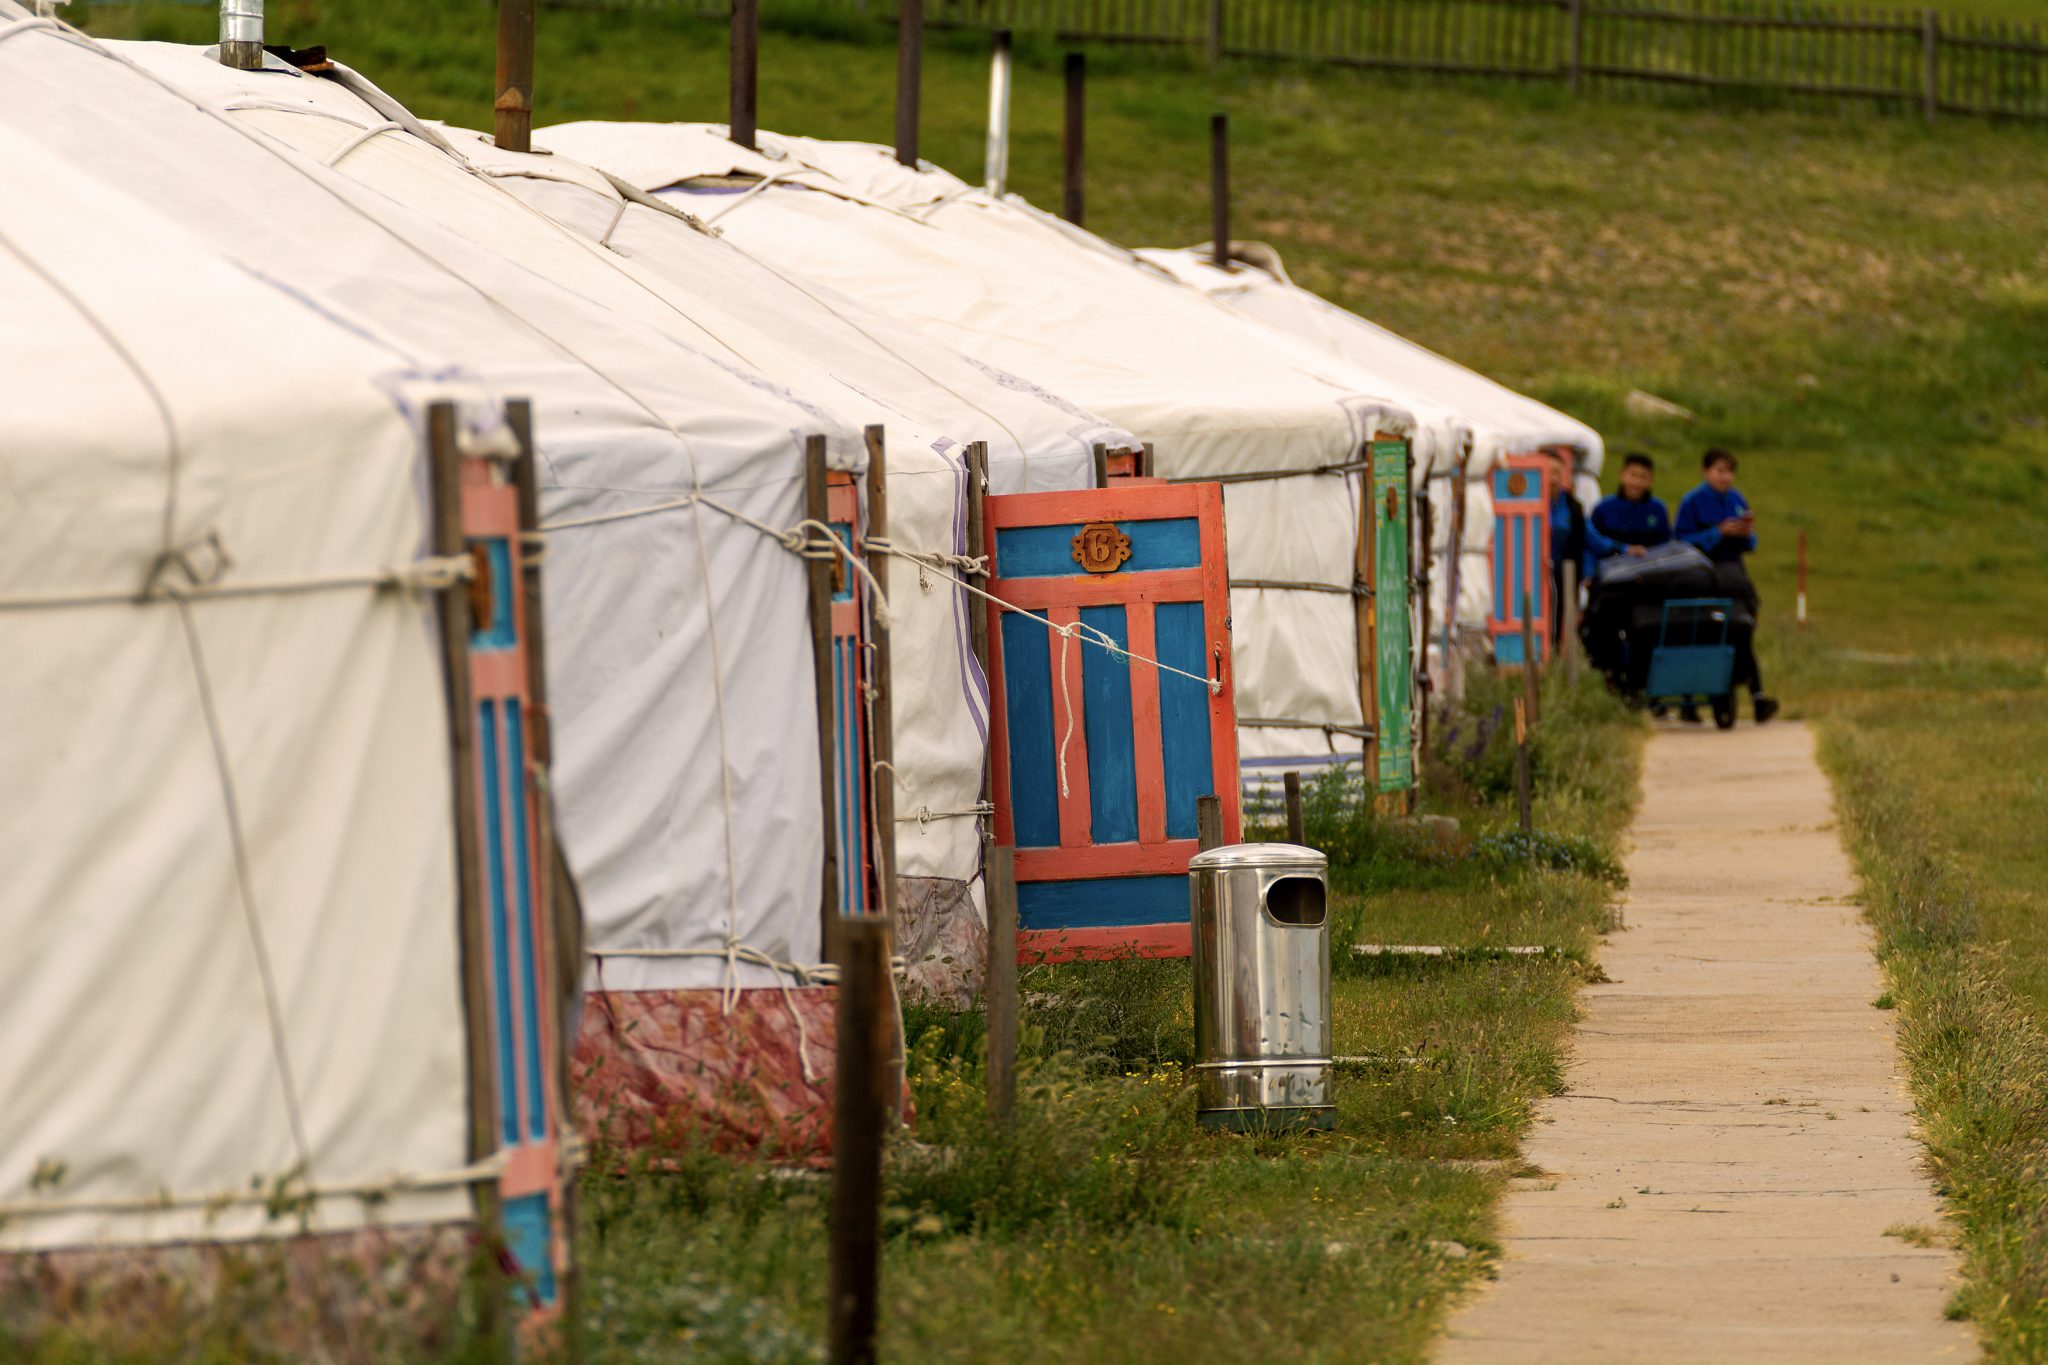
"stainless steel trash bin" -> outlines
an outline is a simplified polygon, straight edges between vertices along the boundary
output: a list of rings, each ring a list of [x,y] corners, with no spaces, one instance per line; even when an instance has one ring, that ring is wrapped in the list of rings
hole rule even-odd
[[[1327,1128],[1333,1126],[1327,861],[1322,852],[1288,843],[1230,845],[1197,854],[1189,863],[1199,1118],[1205,1127],[1240,1129]]]

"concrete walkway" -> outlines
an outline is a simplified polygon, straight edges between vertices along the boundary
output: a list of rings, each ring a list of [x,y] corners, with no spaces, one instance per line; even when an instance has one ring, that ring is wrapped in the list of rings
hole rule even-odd
[[[1942,1317],[1957,1274],[1953,1254],[1884,1235],[1894,1225],[1939,1227],[1939,1211],[1921,1165],[1888,1013],[1871,1007],[1883,988],[1809,732],[1795,724],[1745,724],[1732,733],[1666,727],[1650,741],[1629,869],[1626,929],[1610,938],[1600,960],[1611,982],[1587,988],[1565,1095],[1544,1105],[1525,1152],[1545,1177],[1517,1181],[1505,1204],[1506,1255],[1499,1274],[1453,1320],[1439,1356],[1445,1362],[1860,1362],[1971,1360],[1977,1353],[1971,1330]]]

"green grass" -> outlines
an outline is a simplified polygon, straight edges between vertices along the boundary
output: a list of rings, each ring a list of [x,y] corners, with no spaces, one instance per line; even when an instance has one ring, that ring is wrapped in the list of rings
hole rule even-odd
[[[1505,814],[1495,774],[1501,741],[1456,744],[1432,773],[1432,802],[1461,816],[1465,838],[1440,848],[1339,808],[1334,788],[1312,793],[1310,839],[1343,852],[1333,924],[1333,1019],[1339,1070],[1335,1133],[1291,1138],[1201,1134],[1190,1077],[1193,1007],[1187,963],[1146,961],[1027,967],[1023,1083],[1013,1128],[992,1125],[985,1105],[982,1016],[913,1008],[906,1022],[917,1125],[892,1151],[887,1175],[884,1354],[923,1360],[1236,1361],[1253,1340],[1262,1354],[1327,1361],[1420,1359],[1454,1292],[1484,1270],[1496,1247],[1491,1213],[1537,1099],[1558,1089],[1577,987],[1616,890],[1610,851],[1632,797],[1640,724],[1590,686],[1575,696],[1554,685],[1540,752],[1537,857],[1497,837]],[[585,1181],[593,1360],[650,1360],[683,1348],[710,1359],[813,1360],[823,1317],[825,1187],[687,1150],[666,1155],[675,1172]],[[1355,942],[1542,943],[1563,951],[1542,959],[1376,962],[1345,951]],[[1474,703],[1482,716],[1499,699],[1484,685]]]
[[[1733,446],[1760,516],[1765,668],[1791,708],[1819,721],[1878,924],[1916,1093],[1972,1278],[1960,1301],[2004,1359],[2047,1355],[2038,1308],[2048,1251],[2038,1113],[2048,1113],[2040,1034],[2048,993],[2043,830],[2048,830],[2048,287],[2048,132],[1957,120],[1737,108],[1685,99],[1571,100],[1563,90],[1422,84],[1365,75],[1233,63],[1219,70],[1101,49],[1090,55],[1089,224],[1130,244],[1179,244],[1207,236],[1205,127],[1212,108],[1233,114],[1238,235],[1272,241],[1301,283],[1593,422],[1619,450],[1653,451],[1668,497],[1688,488],[1705,444]],[[1345,1046],[1443,1062],[1371,1073],[1347,1088],[1345,1137],[1288,1160],[1226,1141],[1188,1146],[1174,1087],[1110,1074],[1178,1065],[1185,993],[1047,984],[1062,1008],[1038,1013],[1045,1095],[1103,1153],[1125,1139],[1077,1093],[1139,1093],[1145,1137],[1189,1166],[1171,1209],[1102,1226],[1052,1219],[1037,1231],[916,1233],[913,1206],[890,1244],[891,1349],[940,1355],[1221,1351],[1232,1286],[1272,1269],[1279,1344],[1303,1340],[1300,1318],[1366,1333],[1354,1356],[1412,1354],[1466,1265],[1421,1251],[1432,1238],[1484,1238],[1494,1175],[1431,1164],[1429,1156],[1511,1154],[1522,1104],[1545,1087],[1569,1018],[1569,962],[1504,970],[1478,962],[1341,977]],[[668,1328],[708,1303],[699,1349],[726,1357],[747,1334],[814,1330],[819,1214],[793,1186],[757,1217],[737,1192],[677,1219],[671,1182],[610,1189],[621,1234],[594,1243],[608,1358],[660,1357]],[[724,31],[653,12],[542,12],[537,89],[541,123],[581,117],[723,119]],[[1378,844],[1369,832],[1322,830],[1350,844],[1348,931],[1383,941],[1590,944],[1599,919],[1594,878],[1520,874],[1503,888]],[[279,0],[269,13],[275,39],[328,45],[426,116],[487,122],[493,47],[487,6]],[[870,27],[775,6],[763,48],[762,123],[796,132],[886,140],[894,59]],[[925,154],[973,178],[981,167],[983,40],[934,34],[926,68]],[[1058,200],[1058,51],[1029,40],[1021,45],[1012,183],[1042,204]],[[1234,1180],[1257,1185],[1250,1228],[1305,1191],[1340,1192],[1317,1217],[1358,1209],[1358,1259],[1244,1233],[1217,1215]],[[1541,823],[1602,843],[1628,803],[1584,754],[1551,754]],[[92,7],[94,31],[211,41],[209,9]],[[1473,758],[1437,775],[1452,804],[1500,799],[1498,727]],[[1810,541],[1812,629],[1790,628],[1795,539]],[[1631,418],[1623,399],[1638,387],[1685,404],[1697,424]],[[1981,12],[2031,18],[2032,0],[1974,0]],[[1540,742],[1611,733],[1575,723]],[[1144,1327],[1109,1337],[1111,1315]]]

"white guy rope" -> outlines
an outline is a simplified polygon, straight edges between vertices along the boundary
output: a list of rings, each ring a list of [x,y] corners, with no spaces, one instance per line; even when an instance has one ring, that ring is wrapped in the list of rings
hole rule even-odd
[[[260,983],[275,1064],[300,1171],[310,1180],[313,1173],[310,1144],[306,1133],[301,1100],[290,1056],[274,968],[255,898],[250,860],[230,761],[205,660],[203,647],[189,603],[178,599],[176,606],[188,647],[203,717],[213,754],[229,834],[239,900]]]
[[[108,605],[146,605],[163,602],[181,603],[260,596],[293,595],[353,589],[385,591],[428,592],[444,589],[474,576],[474,564],[467,556],[425,557],[404,565],[297,578],[240,580],[231,582],[196,582],[183,585],[161,581],[161,570],[169,561],[160,559],[148,583],[138,590],[95,589],[0,596],[0,610],[56,609]]]
[[[216,1211],[235,1206],[345,1198],[374,1202],[405,1192],[451,1188],[495,1182],[507,1166],[504,1152],[475,1163],[446,1171],[421,1174],[396,1173],[372,1179],[325,1186],[291,1183],[289,1175],[275,1185],[226,1190],[210,1195],[176,1195],[166,1191],[154,1195],[126,1197],[39,1198],[0,1202],[0,1220],[22,1217],[96,1213],[153,1213],[195,1208]]]

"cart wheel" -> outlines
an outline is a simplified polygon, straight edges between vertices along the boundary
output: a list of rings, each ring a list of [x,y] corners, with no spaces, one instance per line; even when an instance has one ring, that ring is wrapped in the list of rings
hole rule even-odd
[[[1732,729],[1736,723],[1735,699],[1732,693],[1712,697],[1711,702],[1714,721],[1717,728],[1723,730]]]

